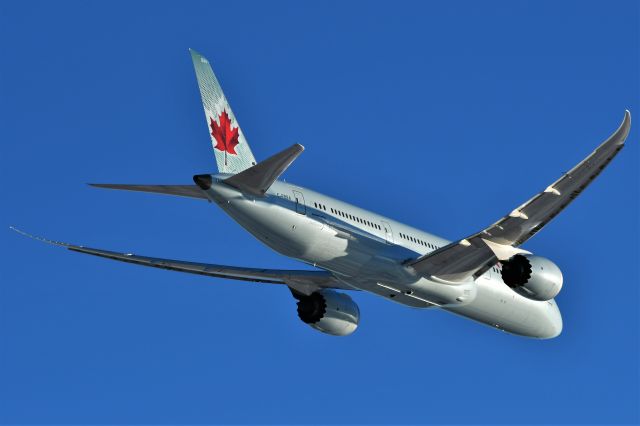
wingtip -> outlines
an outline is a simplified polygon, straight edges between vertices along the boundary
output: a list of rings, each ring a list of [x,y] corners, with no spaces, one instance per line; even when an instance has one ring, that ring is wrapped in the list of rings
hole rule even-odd
[[[12,225],[8,227],[10,228],[9,229],[17,233],[28,237],[33,238],[33,236],[23,231]]]
[[[631,115],[630,111],[626,108],[623,120],[619,128],[616,133],[620,135],[618,144],[624,144],[628,135],[630,131],[631,121]]]
[[[70,247],[70,244],[62,242],[47,239],[43,237],[33,235],[21,230],[16,227],[12,225],[8,228],[19,234],[34,240],[42,242],[53,245],[65,247]]]

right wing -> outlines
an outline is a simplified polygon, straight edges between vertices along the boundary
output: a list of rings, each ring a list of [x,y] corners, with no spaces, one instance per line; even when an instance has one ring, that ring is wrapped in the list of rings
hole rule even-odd
[[[14,227],[9,228],[27,237],[50,244],[64,247],[69,250],[134,264],[176,271],[203,275],[213,277],[273,284],[284,284],[300,292],[308,295],[321,288],[326,288],[352,290],[356,289],[340,282],[330,272],[322,271],[287,270],[240,267],[210,264],[151,257],[135,255],[131,253],[122,253],[70,244],[63,242],[54,241],[31,235]]]
[[[94,187],[121,190],[137,191],[142,192],[156,193],[202,199],[208,199],[205,193],[196,185],[144,185],[122,184],[88,184]]]
[[[533,236],[575,199],[604,169],[623,147],[630,129],[630,112],[625,110],[624,118],[618,129],[592,153],[540,193],[530,199],[494,224],[475,234],[420,257],[409,264],[420,274],[455,282],[480,276],[499,261],[508,259],[515,254],[527,251],[516,248]]]

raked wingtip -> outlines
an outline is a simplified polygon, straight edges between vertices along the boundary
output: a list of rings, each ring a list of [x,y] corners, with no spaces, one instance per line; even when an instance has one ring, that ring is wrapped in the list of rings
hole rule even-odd
[[[37,241],[43,242],[48,244],[60,246],[64,247],[68,247],[71,245],[70,244],[63,242],[56,241],[47,239],[43,237],[33,235],[19,229],[14,226],[9,226],[9,230],[10,229],[19,234]]]

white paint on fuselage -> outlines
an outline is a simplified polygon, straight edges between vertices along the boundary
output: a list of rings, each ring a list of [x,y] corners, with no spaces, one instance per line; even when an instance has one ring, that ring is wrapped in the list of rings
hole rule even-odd
[[[449,244],[447,240],[305,188],[278,181],[273,184],[264,198],[247,196],[219,181],[227,175],[216,175],[208,196],[244,228],[269,247],[284,255],[332,272],[337,278],[351,286],[380,295],[393,301],[414,307],[431,307],[433,302],[448,311],[515,334],[541,338],[557,337],[562,328],[562,320],[555,301],[539,302],[520,296],[505,285],[497,271],[490,270],[476,280],[456,285],[438,283],[416,275],[412,268],[404,267],[404,262]]]

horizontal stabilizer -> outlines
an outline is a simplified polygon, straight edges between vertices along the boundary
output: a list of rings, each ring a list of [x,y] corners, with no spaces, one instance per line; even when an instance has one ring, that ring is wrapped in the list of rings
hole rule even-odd
[[[243,171],[224,180],[224,183],[239,189],[243,192],[262,197],[273,183],[290,165],[303,151],[304,147],[298,143],[271,157]]]
[[[208,199],[204,192],[197,185],[142,185],[120,184],[88,184],[91,186],[101,188],[144,192],[155,193],[178,196],[202,199]]]

